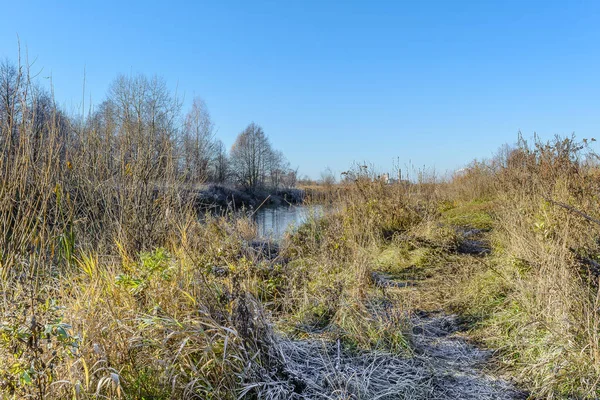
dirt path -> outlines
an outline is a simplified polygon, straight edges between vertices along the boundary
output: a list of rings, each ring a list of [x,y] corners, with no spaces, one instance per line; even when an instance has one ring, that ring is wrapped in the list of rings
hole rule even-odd
[[[487,371],[492,352],[488,350],[482,350],[469,343],[464,337],[460,336],[460,325],[456,316],[440,313],[416,315],[413,319],[414,329],[413,344],[417,357],[424,367],[429,368],[432,373],[432,384],[433,390],[431,398],[440,399],[526,399],[526,395],[518,390],[509,382],[496,378]]]
[[[280,376],[287,376],[284,380],[272,381],[260,388],[260,398],[277,399],[360,399],[368,400],[385,399],[442,399],[447,400],[490,399],[507,400],[526,399],[527,395],[516,388],[509,382],[494,376],[490,368],[491,351],[481,349],[470,343],[462,334],[458,316],[437,312],[415,312],[411,318],[412,332],[409,336],[414,355],[409,357],[377,352],[348,352],[339,344],[320,340],[280,340],[277,346],[278,355],[283,361]],[[378,286],[399,290],[414,289],[415,282],[394,280],[390,275],[374,272],[373,282]],[[473,237],[476,233],[466,232],[463,253],[486,256],[489,251],[482,242]]]
[[[315,340],[283,341],[279,343],[279,350],[285,361],[285,372],[289,379],[275,383],[266,391],[271,399],[453,399],[492,399],[505,400],[526,399],[526,395],[515,388],[511,383],[494,377],[486,372],[486,365],[491,355],[489,351],[482,350],[470,344],[458,334],[460,330],[456,317],[440,313],[423,314],[413,317],[414,328],[412,339],[415,356],[407,358],[377,352],[353,353],[345,352],[338,343],[329,343]]]

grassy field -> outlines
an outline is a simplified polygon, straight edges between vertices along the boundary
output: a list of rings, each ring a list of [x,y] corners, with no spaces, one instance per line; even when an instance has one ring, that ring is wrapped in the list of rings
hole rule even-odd
[[[127,164],[107,184],[89,155],[94,147],[69,149],[58,125],[51,123],[40,138],[27,123],[3,128],[0,162],[0,388],[4,398],[64,399],[285,398],[312,392],[299,361],[315,353],[319,342],[331,347],[329,364],[317,360],[323,372],[342,363],[342,353],[358,367],[359,363],[392,365],[415,358],[414,317],[420,313],[456,314],[467,328],[465,335],[482,346],[497,349],[494,366],[534,398],[597,398],[600,394],[599,304],[598,285],[600,258],[597,157],[572,138],[530,145],[521,140],[512,151],[484,163],[474,163],[448,181],[425,180],[411,184],[385,185],[361,167],[343,184],[319,188],[319,201],[335,204],[336,210],[319,219],[312,219],[271,249],[254,243],[256,228],[245,213],[199,218],[192,204],[178,193],[179,183],[164,169],[153,170],[150,177],[143,164]],[[366,374],[360,386],[329,382],[334,398],[369,398],[373,386],[386,390],[381,376]],[[427,384],[412,377],[398,390],[421,389]]]

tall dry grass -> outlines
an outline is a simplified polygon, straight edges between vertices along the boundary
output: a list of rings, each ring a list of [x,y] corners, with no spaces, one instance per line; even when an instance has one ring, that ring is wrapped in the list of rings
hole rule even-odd
[[[314,192],[320,202],[333,205],[333,211],[313,218],[284,240],[279,251],[272,254],[252,245],[256,230],[250,218],[231,215],[198,217],[180,174],[175,142],[178,106],[157,80],[121,79],[113,89],[114,100],[83,120],[68,117],[29,79],[26,65],[10,71],[10,85],[2,86],[3,111],[0,132],[0,387],[6,398],[189,398],[286,397],[280,382],[293,390],[297,378],[286,367],[282,336],[299,339],[320,336],[356,351],[376,349],[410,355],[407,314],[415,307],[374,289],[373,275],[383,248],[412,246],[412,232],[430,231],[428,240],[441,243],[434,252],[423,252],[421,267],[425,268],[441,254],[456,251],[457,232],[447,226],[466,224],[487,229],[495,252],[484,261],[463,263],[462,268],[436,268],[445,304],[470,316],[479,323],[479,338],[498,348],[505,365],[540,398],[599,396],[599,291],[600,257],[597,156],[572,138],[520,144],[489,162],[476,163],[444,183],[425,173],[417,173],[413,182],[387,185],[361,165],[348,172],[343,182]]]
[[[115,120],[103,105],[99,112],[81,122],[66,116],[29,78],[26,64],[3,72],[3,112],[0,118],[0,279],[0,390],[5,398],[235,398],[242,382],[251,379],[256,364],[268,369],[268,328],[262,321],[261,310],[238,275],[221,279],[213,274],[215,268],[239,263],[243,229],[232,229],[237,224],[228,218],[207,217],[201,224],[177,176],[172,142],[176,103],[166,96],[158,81],[139,79],[123,80],[114,88],[123,119]]]
[[[256,227],[245,215],[199,216],[178,171],[181,167],[175,145],[178,103],[167,94],[161,82],[140,77],[119,79],[111,89],[111,99],[85,118],[68,117],[30,80],[26,64],[2,74],[5,80],[0,130],[0,314],[0,389],[6,398],[60,399],[65,398],[225,398],[274,396],[273,383],[296,381],[286,368],[279,344],[282,331],[312,335],[321,329],[351,348],[405,351],[407,343],[401,329],[406,318],[398,313],[384,317],[373,312],[374,299],[369,290],[373,257],[377,245],[421,220],[428,204],[413,205],[407,188],[398,186],[395,191],[364,174],[335,195],[341,211],[323,219],[315,218],[286,241],[274,258],[252,245]],[[273,330],[272,321],[277,321],[281,332]]]
[[[596,398],[600,392],[598,345],[599,317],[598,276],[599,238],[598,179],[597,156],[586,141],[578,142],[574,137],[558,138],[547,142],[535,138],[531,144],[522,139],[511,151],[504,151],[488,163],[475,164],[453,181],[449,196],[460,201],[487,201],[494,219],[494,230],[491,235],[495,255],[484,265],[466,267],[462,276],[451,280],[452,303],[479,320],[483,328],[478,335],[492,346],[500,348],[502,361],[532,392],[535,398]]]

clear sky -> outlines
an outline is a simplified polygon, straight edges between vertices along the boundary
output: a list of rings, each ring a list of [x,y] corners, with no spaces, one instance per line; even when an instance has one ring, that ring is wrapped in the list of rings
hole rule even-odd
[[[249,122],[256,121],[301,173],[316,178],[327,166],[340,173],[354,161],[370,161],[383,170],[390,169],[397,158],[401,164],[426,165],[442,171],[458,168],[475,158],[489,157],[502,143],[514,143],[520,129],[526,137],[536,132],[544,137],[575,132],[580,138],[597,136],[600,125],[600,0],[544,1],[399,1],[173,1],[4,1],[1,6],[0,57],[17,58],[17,36],[38,70],[42,70],[39,80],[52,75],[56,98],[71,112],[81,107],[84,67],[86,72],[86,98],[98,104],[104,97],[108,86],[118,73],[159,74],[190,103],[193,96],[201,96],[207,103],[222,140],[230,147],[235,137]]]

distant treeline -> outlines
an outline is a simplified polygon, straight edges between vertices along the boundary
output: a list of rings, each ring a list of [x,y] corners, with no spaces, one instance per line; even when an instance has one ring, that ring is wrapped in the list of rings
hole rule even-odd
[[[85,117],[69,115],[59,108],[50,93],[38,84],[30,81],[24,67],[6,60],[0,63],[0,123],[4,132],[11,132],[1,138],[0,147],[6,156],[22,138],[21,133],[28,132],[30,144],[40,155],[49,137],[59,141],[60,158],[68,168],[72,168],[76,160],[85,160],[76,167],[88,169],[97,179],[107,181],[120,177],[126,179],[139,179],[156,183],[172,180],[189,184],[212,183],[233,185],[246,190],[290,188],[296,185],[296,172],[280,151],[274,149],[263,129],[255,123],[250,123],[238,136],[229,152],[222,141],[215,137],[215,128],[207,107],[202,99],[195,97],[190,108],[185,114],[181,102],[168,88],[163,78],[119,75],[109,87],[106,99],[92,109]]]

